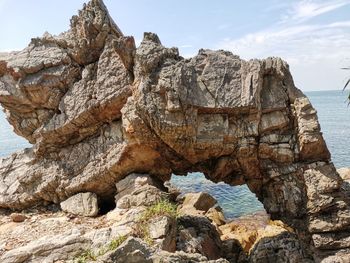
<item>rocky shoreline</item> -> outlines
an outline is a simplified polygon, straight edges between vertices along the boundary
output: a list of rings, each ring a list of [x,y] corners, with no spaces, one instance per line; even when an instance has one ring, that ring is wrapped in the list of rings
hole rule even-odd
[[[117,262],[121,260],[135,262],[203,262],[213,260],[237,262],[349,262],[350,248],[350,204],[348,183],[340,176],[346,170],[336,171],[321,131],[316,112],[309,100],[295,85],[287,63],[279,58],[244,60],[228,51],[200,49],[197,55],[189,59],[181,57],[177,48],[165,48],[156,34],[146,32],[140,45],[136,47],[134,38],[125,36],[110,16],[102,0],[90,0],[77,15],[72,17],[70,29],[57,36],[46,33],[41,37],[32,39],[28,47],[21,51],[0,54],[0,103],[15,132],[29,141],[34,146],[0,160],[0,208],[18,212],[45,207],[43,217],[33,214],[4,214],[1,262],[55,262],[77,256],[79,260],[95,259],[104,262]],[[273,222],[255,225],[247,218],[237,222],[226,223],[214,199],[203,192],[176,199],[176,193],[163,184],[174,174],[185,175],[191,172],[201,172],[211,182],[224,182],[232,186],[246,184],[263,205]],[[39,233],[50,231],[55,234],[36,239],[37,229],[46,224],[48,228]],[[114,205],[118,208],[95,220],[81,217],[94,216],[111,210]],[[26,239],[26,225],[33,226]],[[60,208],[75,216],[60,214]],[[69,227],[69,234],[59,231],[65,229]],[[82,221],[81,228],[75,225]]]
[[[3,210],[0,219],[1,224],[0,229],[0,261],[12,263],[23,262],[258,262],[265,259],[262,254],[268,249],[272,251],[283,250],[282,254],[277,252],[269,253],[269,260],[276,262],[286,262],[290,260],[304,260],[298,249],[299,244],[293,230],[279,221],[272,221],[264,211],[227,222],[216,200],[207,193],[189,193],[179,197],[179,191],[171,187],[159,189],[151,176],[142,174],[132,174],[117,183],[116,207],[103,215],[94,194],[90,193],[78,194],[57,205],[28,210],[17,213]],[[294,246],[295,250],[290,250],[290,246]]]

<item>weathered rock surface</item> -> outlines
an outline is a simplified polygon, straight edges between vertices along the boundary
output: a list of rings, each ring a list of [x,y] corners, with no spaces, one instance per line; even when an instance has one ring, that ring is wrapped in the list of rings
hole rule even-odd
[[[217,231],[207,218],[203,217],[189,216],[185,216],[178,218],[178,224],[180,229],[178,234],[177,241],[177,249],[189,253],[199,253],[205,256],[211,260],[217,259],[223,256],[221,251],[222,245],[220,237]]]
[[[98,262],[105,263],[139,263],[137,262],[152,263],[151,256],[153,251],[149,247],[145,242],[138,238],[130,237],[122,244],[115,250],[108,253],[101,258]]]
[[[202,214],[206,213],[209,209],[215,206],[217,202],[212,196],[207,193],[203,192],[198,192],[200,193],[188,193],[183,196],[183,202],[179,210],[179,212],[185,214],[189,214],[193,211],[194,214],[198,213],[202,213]]]
[[[88,193],[80,193],[73,196],[60,203],[60,206],[63,211],[76,215],[87,216],[95,216],[97,215],[99,211],[97,195],[96,194],[87,192]]]
[[[124,209],[128,209],[132,207],[150,206],[164,199],[168,199],[168,194],[164,191],[165,187],[159,182],[154,178],[149,175],[143,174],[138,174],[132,173],[116,184],[116,193],[115,199],[117,208]]]
[[[187,262],[195,263],[199,262],[214,263],[228,263],[230,262],[224,259],[210,260],[209,260],[204,256],[200,254],[196,253],[186,253],[182,251],[176,251],[175,253],[171,253],[164,251],[159,252],[154,255],[153,255],[152,259],[154,263],[162,263],[166,262],[179,263],[189,263]]]
[[[77,230],[74,230],[69,233],[66,233],[49,238],[45,237],[34,241],[25,246],[14,249],[4,254],[1,258],[1,262],[8,263],[36,262],[54,262],[58,260],[67,260],[71,259],[78,253],[84,249],[90,247],[92,242],[82,235],[84,234]]]
[[[101,0],[91,0],[71,21],[71,30],[56,36],[48,34],[32,40],[26,50],[0,55],[0,102],[15,132],[33,144],[33,148],[21,151],[0,160],[0,207],[20,210],[49,202],[59,203],[78,193],[95,192],[101,200],[112,199],[116,192],[115,184],[131,173],[148,173],[161,182],[169,179],[172,173],[183,174],[192,171],[203,172],[207,178],[215,182],[223,181],[232,185],[246,183],[257,196],[273,219],[279,219],[295,228],[304,254],[317,261],[341,252],[346,254],[350,247],[347,234],[350,224],[349,196],[343,186],[343,181],[333,166],[328,149],[322,135],[315,110],[305,95],[295,87],[287,63],[278,58],[245,61],[229,52],[223,51],[200,50],[197,56],[190,59],[183,59],[176,48],[165,48],[156,34],[146,32],[140,46],[136,49],[133,37],[125,37],[112,20]],[[138,205],[139,197],[126,203]]]
[[[116,188],[117,194],[115,197],[116,203],[121,198],[126,195],[130,195],[131,194],[136,190],[137,190],[141,187],[147,185],[154,186],[158,188],[164,188],[163,184],[150,176],[145,174],[139,174],[134,173],[130,174],[122,180],[117,182],[116,184]]]
[[[0,214],[0,261],[13,263],[32,262],[155,262],[200,262],[228,262],[221,257],[226,257],[222,252],[221,240],[215,227],[205,216],[197,217],[189,216],[176,218],[176,209],[173,210],[175,214],[166,214],[167,209],[166,205],[171,205],[170,201],[160,201],[154,200],[138,206],[125,209],[116,208],[107,214],[96,217],[87,217],[82,214],[73,217],[54,206],[49,211],[42,207],[43,211],[23,212],[22,216],[27,218],[23,223],[12,223],[12,214],[3,210],[4,215]],[[143,182],[151,182],[151,176],[144,175],[140,176]],[[131,181],[134,175],[126,176],[125,181]],[[136,237],[141,234],[136,229],[142,232],[143,241]],[[134,190],[134,184],[129,184],[130,190]],[[236,252],[235,248],[231,247],[231,252]],[[147,188],[140,188],[147,192]],[[126,187],[123,191],[129,192]]]
[[[270,237],[265,237],[259,240],[252,250],[249,257],[249,262],[270,263],[270,262],[283,263],[301,262],[306,263],[313,261],[304,257],[302,248],[296,235],[288,232],[283,232],[277,236]]]
[[[97,261],[103,263],[120,263],[158,263],[163,263],[167,262],[178,263],[198,262],[217,263],[228,263],[228,261],[224,259],[213,260],[209,260],[204,256],[200,254],[192,253],[186,253],[182,251],[176,251],[175,253],[171,253],[164,251],[158,251],[156,252],[145,243],[141,240],[136,238],[128,238],[123,244],[114,251],[110,252]]]
[[[176,251],[176,241],[177,227],[176,220],[177,219],[166,216],[162,216],[152,219],[150,223],[149,221],[149,225],[148,229],[150,238],[152,238],[160,249],[165,251],[174,252]]]
[[[178,197],[177,200],[180,203],[178,207],[178,213],[181,215],[204,216],[210,220],[215,226],[220,226],[226,223],[226,220],[223,212],[221,208],[217,203],[216,199],[209,194],[205,192],[200,192],[196,193],[187,193]]]

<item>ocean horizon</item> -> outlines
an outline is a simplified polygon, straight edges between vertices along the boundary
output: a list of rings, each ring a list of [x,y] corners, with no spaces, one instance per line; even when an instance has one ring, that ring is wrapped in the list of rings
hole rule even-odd
[[[348,157],[348,148],[350,144],[350,108],[348,107],[347,96],[347,91],[332,90],[328,91],[310,91],[305,93],[309,98],[315,109],[317,110],[322,132],[332,156],[332,160],[336,168],[345,167],[350,167],[350,160]],[[224,183],[214,183],[206,179],[202,173],[192,173],[185,176],[173,176],[171,182],[176,186],[180,188],[183,193],[205,191],[212,195],[217,199],[219,204],[223,209],[226,217],[230,219],[263,210],[263,206],[251,192],[246,185],[238,186],[231,186]],[[19,136],[14,133],[12,127],[7,121],[4,113],[0,110],[0,158],[7,156],[17,151],[31,146],[25,139]]]

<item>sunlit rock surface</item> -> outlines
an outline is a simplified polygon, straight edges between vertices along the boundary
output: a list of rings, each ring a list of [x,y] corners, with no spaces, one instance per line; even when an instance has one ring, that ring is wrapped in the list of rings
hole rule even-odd
[[[33,148],[22,151],[0,160],[0,208],[22,209],[50,202],[58,203],[80,192],[93,192],[102,200],[114,198],[116,183],[132,172],[148,173],[162,181],[168,180],[172,173],[183,174],[194,171],[203,172],[207,178],[215,182],[223,181],[232,185],[247,184],[260,200],[272,218],[281,220],[296,229],[304,255],[317,261],[327,257],[348,254],[350,245],[350,213],[347,195],[342,187],[343,182],[334,167],[320,129],[316,112],[305,95],[295,87],[287,63],[278,58],[245,61],[227,51],[200,50],[197,56],[190,59],[183,59],[176,48],[165,48],[156,34],[146,32],[140,46],[136,49],[133,37],[125,37],[109,15],[102,1],[92,0],[71,21],[71,29],[57,36],[46,34],[42,37],[33,39],[27,48],[21,51],[0,55],[0,103],[16,133],[33,144]]]

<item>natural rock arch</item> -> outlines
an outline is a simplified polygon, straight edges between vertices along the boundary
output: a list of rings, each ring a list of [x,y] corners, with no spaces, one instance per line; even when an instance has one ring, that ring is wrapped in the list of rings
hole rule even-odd
[[[171,173],[182,174],[192,171],[201,171],[213,182],[223,181],[232,185],[246,183],[264,205],[268,213],[294,227],[304,247],[305,254],[310,255],[317,261],[329,255],[348,253],[350,217],[348,199],[341,187],[343,183],[331,162],[330,155],[322,136],[316,113],[306,96],[295,87],[287,63],[278,58],[245,61],[227,51],[200,50],[197,56],[187,60],[181,57],[176,48],[164,48],[155,34],[146,33],[140,46],[136,49],[133,37],[125,37],[110,17],[102,1],[92,0],[78,15],[72,18],[70,30],[58,36],[45,35],[32,41],[26,50],[0,55],[0,102],[16,132],[32,143],[34,147],[0,160],[0,208],[21,209],[48,202],[59,202],[78,192],[93,191],[103,199],[114,195],[116,182],[132,172],[150,173],[164,181],[170,178]]]

